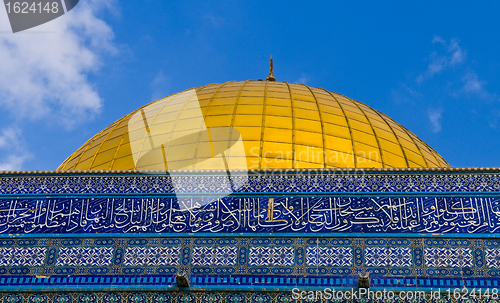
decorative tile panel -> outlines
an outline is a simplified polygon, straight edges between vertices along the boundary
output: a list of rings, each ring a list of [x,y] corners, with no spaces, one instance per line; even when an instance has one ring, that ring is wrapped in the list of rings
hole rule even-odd
[[[369,271],[378,275],[456,276],[477,274],[483,277],[497,276],[499,248],[492,248],[491,240],[460,241],[460,245],[470,245],[470,247],[458,247],[456,238],[450,239],[440,238],[436,241],[423,238],[413,238],[409,240],[394,238],[290,238],[285,242],[280,238],[249,238],[245,237],[233,238],[183,237],[171,242],[161,238],[105,238],[21,239],[4,242],[8,247],[0,245],[0,276],[24,273],[28,274],[65,275],[77,274],[92,275],[142,274],[153,275],[158,273],[173,274],[180,270],[193,274],[208,273],[270,274],[275,274],[330,273]],[[345,246],[330,246],[332,242]],[[18,257],[12,257],[15,251]],[[386,243],[383,247],[376,245]],[[323,267],[334,267],[331,270]]]
[[[237,258],[237,247],[194,247],[192,257],[192,265],[202,265],[206,266],[211,265],[235,265]]]
[[[306,264],[309,266],[338,266],[343,267],[348,266],[352,266],[353,260],[352,248],[348,247],[307,247],[307,255]]]
[[[175,175],[175,187],[170,176],[163,174],[154,174],[98,175],[83,175],[75,174],[68,176],[55,175],[5,176],[0,177],[0,195],[23,194],[38,194],[115,193],[145,193],[149,194],[160,193],[175,193],[175,189],[187,193],[253,193],[342,193],[365,192],[414,192],[418,193],[433,192],[447,193],[452,192],[500,192],[500,175],[496,172],[489,172],[485,174],[480,172],[469,173],[436,171],[416,172],[389,172],[333,171],[331,172],[304,172],[250,173],[244,176],[232,175],[233,184],[241,184],[241,187],[231,188],[227,185],[227,175],[218,173],[184,173]]]
[[[427,267],[473,267],[473,263],[472,250],[469,248],[442,248],[436,247],[434,248],[425,248],[424,253],[425,259],[425,263]]]
[[[146,265],[150,266],[167,265],[178,265],[180,258],[180,247],[133,247],[129,248],[126,248],[125,253],[123,264],[129,266],[139,266]]]
[[[335,303],[427,303],[498,303],[500,301],[495,290],[495,295],[481,296],[477,295],[473,297],[469,296],[467,299],[450,297],[446,292],[438,295],[427,292],[415,298],[407,299],[399,299],[407,296],[406,292],[401,293],[397,291],[390,298],[386,298],[382,300],[363,298],[342,298],[329,300],[317,298],[312,295],[300,301],[295,299],[297,292],[289,291],[275,291],[271,290],[261,291],[231,291],[188,290],[184,291],[143,291],[137,292],[127,291],[105,292],[84,292],[80,291],[74,292],[60,292],[43,294],[39,293],[23,292],[9,292],[0,293],[0,298],[6,303],[83,303],[196,303],[220,303],[224,302],[231,303],[289,303],[293,302],[314,303],[328,302]]]
[[[237,247],[216,247],[215,258],[215,260],[214,264],[217,265],[227,266],[230,265],[234,265],[236,264],[237,256]]]
[[[500,268],[500,249],[495,249],[487,248],[485,250],[486,266],[489,268]]]
[[[231,285],[242,285],[243,281],[249,285],[268,283],[274,285],[282,280],[299,286],[299,279],[320,279],[326,286],[343,285],[342,279],[352,279],[354,285],[359,273],[370,273],[370,277],[389,281],[404,280],[404,285],[393,287],[401,287],[420,282],[414,279],[424,278],[423,283],[434,278],[437,282],[451,279],[449,283],[463,283],[464,276],[473,279],[490,279],[500,288],[500,271],[493,261],[499,249],[493,246],[491,239],[478,239],[458,242],[456,238],[440,238],[436,241],[428,241],[432,238],[365,238],[291,237],[287,239],[279,237],[178,237],[173,241],[164,241],[168,238],[124,238],[46,238],[16,239],[4,244],[0,240],[0,264],[0,280],[13,285],[17,281],[19,287],[30,287],[34,282],[49,288],[58,285],[77,285],[81,287],[91,287],[99,285],[128,285],[132,283],[148,285],[158,285],[167,280],[175,281],[175,274],[181,271],[188,273],[192,279],[193,285],[204,285],[208,283],[219,285],[225,281]],[[9,252],[18,249],[25,251],[45,251],[43,261],[27,265],[15,265]],[[484,255],[484,262],[479,265],[475,261],[475,255]],[[32,280],[37,276],[46,276],[48,280]],[[96,262],[96,256],[106,260]],[[495,284],[483,284],[492,288]],[[57,277],[66,277],[60,282]],[[459,243],[469,247],[458,247]]]
[[[0,266],[40,266],[44,264],[47,249],[39,247],[30,247],[28,248],[0,248]]]
[[[396,247],[394,248],[389,248],[389,252],[387,262],[387,266],[402,267],[408,267],[412,266],[412,252],[411,248]]]
[[[412,252],[411,248],[397,247],[366,247],[365,250],[365,266],[384,266],[403,267],[407,267],[412,266]]]
[[[249,257],[249,265],[254,266],[270,266],[268,265],[277,266],[292,266],[294,263],[294,247],[251,247]]]
[[[74,247],[70,248],[60,247],[56,265],[57,266],[99,266],[110,265],[112,260],[113,254],[114,249],[110,247]]]

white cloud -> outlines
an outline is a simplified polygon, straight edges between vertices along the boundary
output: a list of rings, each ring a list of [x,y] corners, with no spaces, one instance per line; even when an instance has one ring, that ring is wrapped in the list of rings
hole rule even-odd
[[[152,98],[153,100],[157,100],[165,97],[169,94],[168,93],[170,86],[170,79],[164,75],[163,71],[161,69],[157,74],[153,80],[150,85],[152,92]]]
[[[500,117],[500,110],[498,109],[493,109],[495,110],[491,110],[492,115],[488,118],[488,125],[492,128],[497,128],[498,124],[498,121]]]
[[[21,138],[21,130],[15,127],[8,127],[0,130],[0,170],[7,170],[11,171],[16,170],[20,170],[25,161],[30,159],[33,156],[27,151]]]
[[[114,35],[112,29],[102,20],[97,17],[98,11],[109,5],[97,0],[81,1],[75,8],[63,16],[45,24],[23,32],[12,34],[5,10],[0,9],[0,108],[6,109],[15,116],[32,119],[47,118],[68,128],[88,119],[100,111],[103,101],[93,84],[89,81],[88,76],[93,72],[97,71],[101,65],[101,55],[105,53],[115,54],[117,50],[113,43]]]
[[[442,120],[442,109],[429,109],[428,113],[428,117],[430,121],[432,127],[432,131],[435,133],[440,132],[442,128],[441,122]]]
[[[441,55],[436,52],[432,52],[429,58],[430,62],[427,68],[426,72],[420,75],[416,78],[416,82],[420,83],[427,79],[432,78],[434,75],[439,73],[449,67],[453,67],[460,64],[465,60],[466,56],[466,51],[461,48],[458,40],[452,39],[449,43],[440,37],[436,35],[432,41],[432,42],[442,44],[446,49],[446,55]]]
[[[433,37],[432,43],[438,43],[445,44],[446,42],[442,37],[438,36],[434,36],[434,39]]]
[[[444,112],[456,114],[461,113],[467,115],[470,119],[469,123],[486,123],[493,128],[497,128],[500,123],[500,112],[498,105],[500,100],[496,92],[488,90],[487,83],[474,68],[477,64],[468,58],[467,52],[460,44],[458,39],[446,40],[439,36],[435,36],[432,42],[435,48],[428,57],[428,64],[418,77],[414,78],[414,75],[407,76],[407,80],[399,84],[399,86],[391,91],[394,103],[399,105],[412,104],[416,109],[423,108],[422,117],[428,121],[429,129],[435,133],[441,132],[443,127],[442,123]],[[432,79],[435,74],[441,75]]]
[[[301,84],[307,84],[307,83],[309,80],[309,76],[304,73],[302,73],[300,78],[295,81],[294,83]]]
[[[452,66],[458,64],[460,64],[465,60],[466,56],[466,52],[458,45],[458,41],[454,40],[453,39],[450,43],[449,47],[448,52],[451,53],[451,57],[448,63]]]
[[[484,81],[479,80],[478,75],[474,72],[468,72],[461,80],[465,83],[464,84],[463,88],[465,92],[470,93],[474,93],[482,95],[483,94],[487,94],[484,87],[487,83]]]
[[[406,84],[401,82],[398,88],[399,89],[395,89],[391,90],[391,93],[394,101],[399,104],[410,102],[413,100],[419,99],[422,95],[422,94],[413,89]]]
[[[416,82],[420,83],[436,74],[440,73],[449,68],[456,67],[466,62],[466,51],[459,45],[459,41],[456,39],[452,39],[448,42],[439,36],[435,36],[432,42],[437,43],[445,47],[446,51],[446,55],[440,55],[434,50],[429,57],[430,61],[426,71],[417,77]],[[486,88],[487,82],[480,79],[477,73],[469,66],[465,65],[460,68],[456,68],[453,72],[453,74],[449,73],[448,76],[452,76],[447,82],[450,87],[453,87],[451,94],[456,97],[466,94],[473,94],[483,99],[492,99],[496,97],[496,94],[488,92]]]
[[[211,14],[206,14],[205,17],[206,20],[209,20],[213,27],[218,28],[224,23],[225,19],[220,16]]]

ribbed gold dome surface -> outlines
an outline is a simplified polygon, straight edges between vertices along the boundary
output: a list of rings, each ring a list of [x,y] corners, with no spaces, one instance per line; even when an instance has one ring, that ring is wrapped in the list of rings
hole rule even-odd
[[[219,162],[210,160],[218,154],[223,155],[225,166],[233,169],[294,168],[379,167],[449,167],[442,157],[419,138],[387,116],[359,102],[323,89],[283,82],[257,81],[243,81],[209,85],[175,94],[149,104],[120,119],[93,137],[61,164],[58,170],[118,170],[141,169],[221,169]]]

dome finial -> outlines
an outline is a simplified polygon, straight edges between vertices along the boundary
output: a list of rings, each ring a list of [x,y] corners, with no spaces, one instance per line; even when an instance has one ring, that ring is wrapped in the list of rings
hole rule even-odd
[[[271,54],[270,61],[270,73],[268,77],[267,76],[266,81],[276,81],[276,79],[273,75],[273,61],[272,56]]]

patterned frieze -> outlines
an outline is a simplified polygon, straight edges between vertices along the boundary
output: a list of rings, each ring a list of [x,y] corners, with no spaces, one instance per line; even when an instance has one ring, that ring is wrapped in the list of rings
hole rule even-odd
[[[85,292],[50,292],[44,293],[34,292],[12,292],[0,293],[0,298],[6,303],[220,303],[224,302],[231,303],[289,303],[293,302],[304,303],[430,303],[500,303],[498,292],[472,296],[458,293],[454,296],[453,291],[438,293],[425,292],[417,293],[396,292],[383,295],[383,299],[377,299],[378,294],[374,292],[369,295],[361,295],[357,292],[345,293],[330,289],[323,292],[293,291],[286,292],[266,291],[173,291],[165,292],[132,291],[126,292],[121,291],[105,292],[101,291]],[[357,294],[353,299],[351,294]]]
[[[58,255],[57,259],[56,266],[107,266],[111,265],[114,249],[111,247],[60,247],[58,251]]]
[[[255,238],[164,238],[80,238],[4,239],[0,241],[0,277],[0,284],[7,282],[12,285],[15,281],[20,285],[43,283],[48,286],[58,285],[63,275],[67,284],[85,285],[89,283],[114,284],[126,283],[147,284],[164,283],[172,285],[176,273],[185,272],[193,278],[193,285],[217,284],[218,280],[224,280],[227,285],[275,283],[268,279],[296,279],[288,285],[299,284],[299,279],[335,279],[349,277],[352,285],[360,273],[369,273],[371,277],[379,277],[378,284],[385,279],[411,279],[411,285],[434,278],[440,280],[449,279],[455,283],[463,283],[468,280],[500,281],[499,241],[487,239],[464,240],[459,239],[395,238]],[[350,283],[343,281],[335,285],[342,286]]]
[[[123,265],[128,266],[155,266],[174,265],[178,265],[180,260],[181,252],[181,247],[130,247],[125,249],[125,254],[123,262]],[[195,259],[191,262],[195,265]],[[193,253],[194,256],[197,253]]]
[[[236,173],[231,174],[229,183],[227,174],[195,173],[178,174],[173,177],[167,174],[105,174],[87,175],[75,173],[52,175],[37,174],[23,175],[6,175],[0,176],[0,195],[33,194],[65,194],[108,193],[113,194],[130,193],[144,193],[149,194],[156,193],[175,194],[194,193],[209,194],[220,193],[224,194],[239,193],[346,193],[365,192],[421,193],[430,192],[435,193],[446,192],[500,192],[500,174],[496,172],[482,172],[470,173],[435,171],[429,171],[420,173],[412,172],[386,172],[378,173],[359,171],[313,172],[245,173],[240,176]]]
[[[365,266],[379,266],[408,267],[412,267],[412,260],[413,260],[411,248],[407,247],[366,247],[364,257],[365,255]]]
[[[306,248],[306,256],[307,254],[306,263],[309,266],[327,266],[350,267],[353,265],[353,251],[352,247],[331,247],[319,246],[315,247],[311,246]]]

